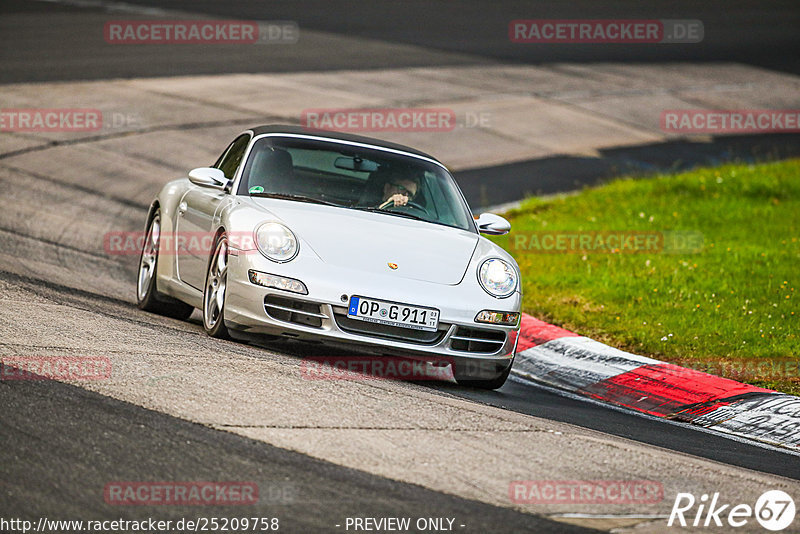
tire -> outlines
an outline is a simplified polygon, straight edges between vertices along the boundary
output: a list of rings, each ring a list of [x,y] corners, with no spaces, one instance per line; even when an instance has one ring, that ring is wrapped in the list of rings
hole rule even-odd
[[[224,323],[225,296],[227,287],[228,243],[226,234],[219,234],[216,239],[213,251],[209,261],[203,296],[203,328],[209,336],[222,339],[231,339],[230,335]]]
[[[486,377],[486,371],[476,375],[475,363],[469,363],[463,364],[455,363],[453,366],[453,372],[456,382],[461,386],[492,390],[498,389],[504,385],[510,373],[513,363],[513,359],[504,369],[500,370],[495,376]],[[478,371],[480,371],[481,364],[478,364]]]
[[[160,210],[156,210],[148,223],[140,259],[137,280],[137,306],[142,310],[182,320],[187,320],[195,308],[159,292],[157,286],[157,272],[160,238]]]

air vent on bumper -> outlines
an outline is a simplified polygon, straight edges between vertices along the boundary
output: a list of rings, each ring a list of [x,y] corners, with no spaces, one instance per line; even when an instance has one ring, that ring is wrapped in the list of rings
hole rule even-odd
[[[491,354],[497,352],[503,347],[507,335],[505,331],[459,326],[450,337],[450,348],[453,350],[466,352]]]
[[[318,328],[322,326],[322,321],[328,317],[321,313],[320,305],[318,304],[275,295],[269,295],[265,297],[264,304],[267,315],[276,320],[306,326]]]

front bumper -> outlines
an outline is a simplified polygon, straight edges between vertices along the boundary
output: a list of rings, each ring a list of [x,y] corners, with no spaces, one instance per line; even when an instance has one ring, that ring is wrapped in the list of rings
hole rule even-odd
[[[495,369],[503,369],[509,365],[515,354],[518,326],[501,326],[476,323],[473,318],[483,309],[511,312],[519,311],[521,297],[518,292],[505,299],[496,299],[485,293],[476,280],[465,279],[460,284],[451,286],[416,280],[400,279],[392,273],[379,275],[328,265],[316,258],[298,259],[286,264],[277,264],[252,251],[238,251],[232,249],[229,259],[224,321],[228,328],[250,334],[278,335],[296,339],[364,347],[388,355],[406,356],[448,363],[480,363]],[[350,295],[355,295],[440,309],[439,331],[430,333],[393,327],[384,327],[347,318],[347,306]],[[300,280],[308,287],[308,296],[252,284],[247,276],[250,269]]]

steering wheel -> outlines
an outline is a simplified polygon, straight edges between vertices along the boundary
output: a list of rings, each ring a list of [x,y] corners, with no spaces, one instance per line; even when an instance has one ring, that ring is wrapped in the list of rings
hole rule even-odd
[[[414,208],[422,212],[427,213],[427,209],[422,206],[418,203],[413,201],[409,201],[404,205],[398,205],[400,206],[392,205],[388,206],[384,209],[388,209],[395,208],[393,209],[402,208]]]

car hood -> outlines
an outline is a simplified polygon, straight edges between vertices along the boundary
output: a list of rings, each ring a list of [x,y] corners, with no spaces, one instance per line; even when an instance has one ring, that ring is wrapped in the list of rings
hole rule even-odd
[[[309,246],[324,263],[354,270],[450,285],[458,284],[462,280],[479,238],[477,234],[458,229],[396,216],[313,204],[263,198],[252,199],[261,209],[266,209],[295,233],[301,242],[301,255],[303,245]],[[396,269],[391,269],[390,264],[396,265]]]

